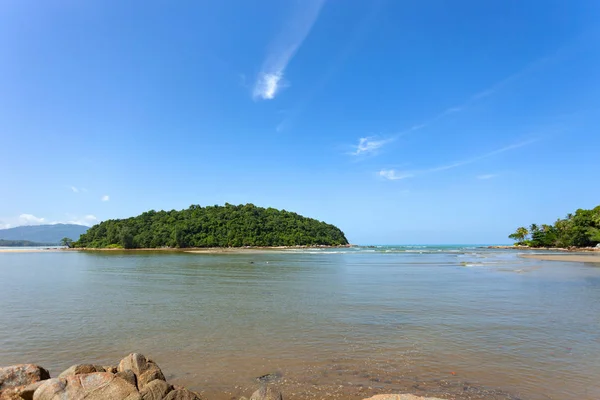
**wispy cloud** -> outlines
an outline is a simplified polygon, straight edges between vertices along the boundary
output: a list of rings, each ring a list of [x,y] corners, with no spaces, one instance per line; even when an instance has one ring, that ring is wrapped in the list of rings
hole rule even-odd
[[[492,179],[498,176],[498,174],[484,174],[482,175],[478,175],[476,178],[480,180],[487,180]]]
[[[507,146],[498,149],[481,155],[440,166],[421,170],[409,171],[404,171],[402,172],[391,169],[384,169],[379,171],[378,175],[389,180],[396,180],[414,177],[418,175],[445,171],[473,163],[516,149],[529,145],[537,141],[537,139],[533,139],[520,142]],[[477,179],[491,179],[497,175],[487,174],[489,175],[482,175]]]
[[[312,27],[317,19],[323,4],[325,0],[308,0],[299,2],[293,13],[293,18],[285,24],[286,28],[280,34],[273,44],[272,49],[264,62],[255,84],[252,95],[254,99],[262,99],[267,100],[274,99],[277,94],[283,86],[285,69],[309,33]]]
[[[71,186],[70,189],[75,193],[79,193],[79,189],[77,187],[73,186]]]
[[[453,114],[465,111],[478,102],[493,95],[506,86],[539,68],[553,58],[557,56],[544,57],[534,61],[527,65],[517,72],[498,81],[483,90],[472,95],[463,103],[455,106],[450,107],[435,115],[431,118],[423,122],[413,126],[400,132],[398,136],[406,135],[425,128]]]
[[[104,202],[108,202],[110,200],[110,196],[109,195],[105,195],[101,197],[101,201]]]
[[[21,214],[19,217],[19,222],[23,225],[37,225],[45,223],[45,218],[43,218],[37,217],[31,214]]]
[[[385,179],[390,180],[400,180],[413,177],[414,175],[413,173],[407,172],[398,171],[394,169],[383,169],[378,172],[379,176]]]
[[[349,153],[355,156],[371,154],[377,151],[385,145],[395,140],[395,138],[390,138],[380,139],[373,137],[364,137],[359,139],[359,143],[355,146],[353,146],[355,150]]]

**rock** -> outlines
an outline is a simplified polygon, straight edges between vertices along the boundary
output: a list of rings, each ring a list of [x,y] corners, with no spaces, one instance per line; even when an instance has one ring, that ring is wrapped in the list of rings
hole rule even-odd
[[[276,381],[282,378],[282,374],[278,372],[274,372],[276,373],[272,373],[266,374],[256,378],[257,381],[261,383],[268,383]]]
[[[267,386],[264,386],[252,394],[250,400],[283,400],[283,397],[281,393],[272,388]]]
[[[117,368],[117,371],[120,372],[127,370],[131,370],[137,375],[135,376],[139,376],[144,372],[149,369],[152,364],[157,365],[153,363],[149,364],[146,358],[142,355],[138,353],[131,353],[126,357],[121,360]]]
[[[24,389],[24,386],[17,386],[19,387],[14,387],[8,388],[0,392],[0,400],[22,400],[21,394],[23,389]]]
[[[113,373],[113,374],[118,372],[117,370],[117,366],[103,366],[103,367],[106,373],[107,372]]]
[[[410,394],[381,394],[362,400],[444,400],[439,398],[427,397],[423,397]]]
[[[144,386],[144,388],[140,390],[140,395],[143,400],[160,400],[164,398],[167,394],[173,390],[173,387],[163,380],[155,379]]]
[[[49,372],[45,369],[39,366],[32,364],[20,364],[7,367],[0,368],[0,392],[7,388],[28,385],[35,382],[51,378]]]
[[[150,369],[141,374],[138,378],[138,388],[141,390],[148,384],[153,381],[156,380],[166,381],[165,376],[157,365],[152,363]]]
[[[163,400],[201,400],[201,399],[197,394],[186,389],[178,389],[170,392],[167,395]]]
[[[118,372],[114,375],[128,382],[134,386],[137,387],[137,378],[133,371],[131,370],[128,370],[124,371]]]
[[[34,393],[40,386],[46,382],[47,381],[39,381],[28,385],[21,390],[20,397],[25,400],[32,400],[33,398]]]
[[[74,365],[70,367],[61,373],[58,377],[62,378],[73,375],[85,374],[97,372],[104,372],[104,368],[100,366],[90,365],[92,364],[77,364],[79,365]]]
[[[45,382],[34,392],[33,400],[51,400],[74,399],[99,400],[106,399],[129,399],[140,398],[136,388],[128,382],[110,373],[104,372],[74,375],[63,378],[52,379]]]

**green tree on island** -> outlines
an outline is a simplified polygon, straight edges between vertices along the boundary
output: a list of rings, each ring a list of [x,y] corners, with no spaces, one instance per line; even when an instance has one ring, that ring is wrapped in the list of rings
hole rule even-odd
[[[570,213],[563,219],[559,219],[552,225],[542,224],[541,227],[536,224],[532,224],[529,230],[523,227],[518,228],[515,233],[509,235],[509,238],[515,240],[517,245],[526,245],[532,247],[558,247],[562,248],[575,247],[591,247],[600,245],[600,205],[591,210],[579,209],[574,213]]]
[[[65,237],[63,237],[60,242],[60,245],[63,246],[70,248],[72,247],[73,241],[72,239]]]
[[[523,244],[527,238],[529,234],[529,231],[524,227],[519,227],[513,234],[509,235],[509,238],[517,241],[518,244]]]

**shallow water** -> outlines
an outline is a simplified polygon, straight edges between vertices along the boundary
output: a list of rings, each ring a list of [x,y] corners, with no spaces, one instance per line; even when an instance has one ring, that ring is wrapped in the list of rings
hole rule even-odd
[[[404,391],[450,398],[600,399],[600,265],[520,259],[515,252],[460,246],[429,247],[417,246],[234,254],[44,252],[40,253],[0,253],[0,366],[32,361],[50,369],[53,376],[72,364],[82,362],[113,364],[129,352],[138,351],[155,359],[172,383],[186,385],[215,400],[250,394],[259,385],[255,378],[268,373],[282,374],[275,383],[281,385],[287,398],[364,398],[375,393]]]

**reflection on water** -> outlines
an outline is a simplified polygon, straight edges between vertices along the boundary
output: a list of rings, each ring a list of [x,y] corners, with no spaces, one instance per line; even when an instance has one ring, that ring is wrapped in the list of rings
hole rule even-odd
[[[246,394],[257,386],[256,377],[276,372],[288,398],[330,397],[361,398],[376,392],[405,391],[442,395],[447,392],[459,398],[600,398],[597,378],[600,374],[600,269],[591,264],[548,262],[517,258],[516,253],[461,247],[379,248],[241,254],[89,253],[0,253],[0,365],[33,361],[49,368],[54,376],[75,362],[113,363],[132,350],[144,353],[156,360],[174,383],[187,385],[217,400]]]

